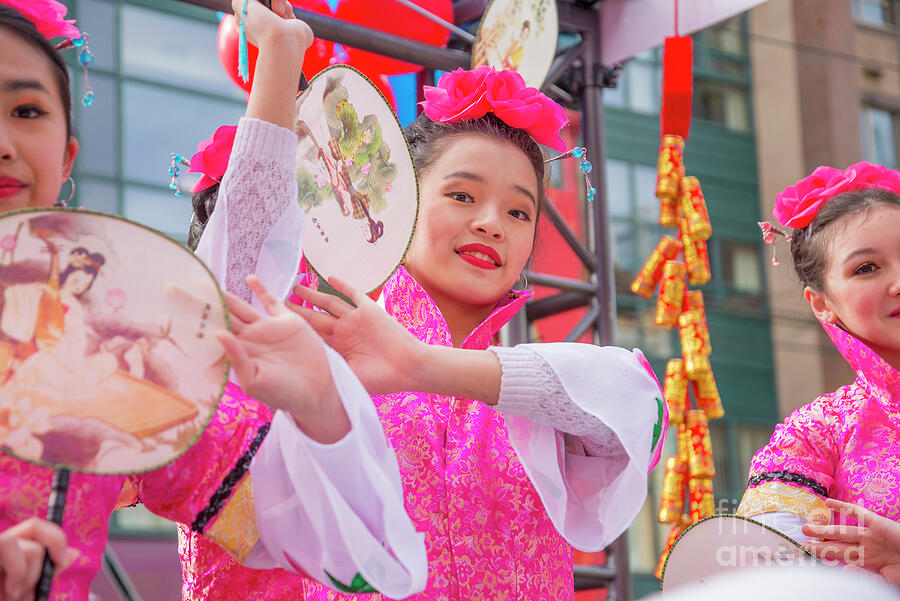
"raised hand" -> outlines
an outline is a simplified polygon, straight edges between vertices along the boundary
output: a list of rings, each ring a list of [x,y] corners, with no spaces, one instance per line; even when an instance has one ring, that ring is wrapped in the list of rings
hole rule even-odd
[[[263,315],[243,300],[226,292],[226,299],[231,318],[233,333],[225,331],[216,334],[224,347],[243,391],[273,408],[286,410],[292,414],[299,427],[311,438],[326,443],[338,441],[351,427],[332,379],[323,341],[308,324],[277,301],[265,288],[256,276],[247,277],[248,285],[260,301],[268,315]]]
[[[45,551],[49,553],[55,565],[56,574],[65,569],[80,555],[77,550],[67,546],[66,535],[58,525],[38,518],[32,517],[0,533],[0,580],[3,584],[0,588],[0,601],[18,601],[32,598],[42,568]]]
[[[384,394],[408,390],[418,390],[417,365],[421,365],[425,344],[419,341],[366,295],[337,278],[332,278],[327,281],[333,288],[351,300],[353,305],[336,296],[323,293],[301,286],[294,286],[294,294],[301,299],[328,312],[317,311],[292,303],[287,303],[287,307],[304,318],[329,345],[342,355],[370,394]]]
[[[862,568],[879,574],[895,587],[900,587],[900,524],[859,506],[834,499],[827,499],[826,506],[845,515],[856,519],[859,526],[835,525],[826,526],[809,524],[803,526],[803,534],[824,538],[823,542],[808,542],[804,545],[813,553],[824,560],[835,560],[845,562],[848,566]]]

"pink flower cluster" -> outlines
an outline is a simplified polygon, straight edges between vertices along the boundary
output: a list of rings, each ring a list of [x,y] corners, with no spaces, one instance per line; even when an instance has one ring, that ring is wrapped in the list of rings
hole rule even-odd
[[[47,38],[62,37],[76,39],[81,38],[81,33],[74,24],[75,20],[64,20],[68,7],[55,0],[0,0],[0,4],[6,5],[16,10],[35,25],[39,32]]]
[[[198,144],[198,152],[191,157],[188,172],[200,173],[201,177],[191,189],[191,193],[196,193],[220,182],[227,168],[235,138],[237,126],[221,126],[215,132],[212,137]]]
[[[535,141],[561,152],[567,150],[558,132],[568,121],[562,108],[537,89],[526,86],[521,74],[506,70],[496,70],[492,67],[482,66],[469,71],[461,69],[445,74],[435,87],[425,86],[423,107],[425,115],[432,121],[446,123],[475,119],[491,112],[510,126],[527,131]]]
[[[773,215],[782,226],[800,229],[811,223],[824,203],[831,198],[842,193],[868,188],[889,190],[900,194],[900,173],[882,166],[863,161],[853,165],[842,171],[828,166],[820,166],[811,174],[794,185],[787,187],[777,196]]]

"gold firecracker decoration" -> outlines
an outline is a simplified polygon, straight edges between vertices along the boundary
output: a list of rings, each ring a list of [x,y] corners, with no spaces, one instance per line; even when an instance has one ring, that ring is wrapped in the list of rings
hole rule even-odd
[[[681,207],[687,224],[687,231],[692,238],[707,241],[712,234],[712,230],[705,201],[698,178],[691,176],[682,178],[680,186]]]
[[[707,246],[706,241],[692,236],[686,231],[687,225],[687,221],[683,219],[681,223],[680,237],[683,248],[685,262],[687,266],[689,285],[704,285],[710,280],[711,276]]]
[[[694,522],[714,514],[715,504],[712,483],[715,470],[708,421],[724,416],[722,401],[712,370],[710,359],[712,348],[702,292],[688,287],[705,285],[711,277],[707,241],[712,234],[708,210],[699,180],[685,174],[684,141],[681,137],[667,135],[662,138],[659,155],[656,195],[660,200],[660,225],[678,229],[678,236],[664,236],[633,281],[630,289],[636,294],[650,299],[656,286],[660,285],[654,321],[664,327],[678,327],[682,356],[668,360],[662,391],[669,407],[669,424],[677,429],[678,454],[668,458],[657,520],[673,525],[655,573],[659,579],[669,551],[680,534]]]
[[[684,363],[682,359],[670,359],[667,364],[666,369],[666,373],[663,386],[663,394],[669,408],[669,424],[676,426],[683,421],[685,411],[687,406],[688,384],[688,379],[684,369]]]
[[[674,260],[682,249],[681,242],[670,236],[664,235],[638,273],[631,285],[632,292],[646,298],[650,298],[656,286],[662,278],[664,265],[667,261]]]
[[[658,298],[655,320],[655,324],[667,327],[677,327],[682,308],[686,286],[685,280],[686,276],[686,265],[679,261],[670,260],[663,265],[662,281]]]
[[[678,319],[680,339],[685,372],[690,380],[696,380],[704,374],[712,372],[706,341],[708,337],[706,330],[706,324],[700,312],[696,310],[692,310],[680,315]]]
[[[690,519],[692,523],[704,518],[712,516],[715,512],[715,504],[711,479],[705,478],[691,478],[689,486],[690,496]]]
[[[666,464],[666,469],[658,516],[658,520],[662,523],[680,524],[684,510],[685,488],[688,478],[688,463],[679,457],[668,457]]]
[[[683,160],[684,146],[684,139],[675,135],[667,135],[662,138],[659,152],[656,196],[661,200],[660,226],[678,228],[681,212],[681,204],[679,195],[681,180],[685,173]]]
[[[702,410],[690,410],[685,413],[685,426],[690,436],[689,459],[688,469],[690,478],[711,478],[716,475],[707,416]]]
[[[693,392],[698,408],[702,410],[706,415],[708,420],[718,419],[724,416],[724,410],[715,380],[711,370],[691,382]]]

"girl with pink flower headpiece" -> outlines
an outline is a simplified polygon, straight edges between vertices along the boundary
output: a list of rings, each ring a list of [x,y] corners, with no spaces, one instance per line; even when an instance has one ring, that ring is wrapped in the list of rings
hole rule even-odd
[[[423,590],[426,577],[425,547],[405,512],[397,460],[387,441],[370,397],[339,354],[327,348],[308,325],[257,288],[265,313],[253,309],[246,277],[267,254],[266,235],[244,230],[242,242],[223,252],[208,245],[198,253],[229,288],[243,295],[228,300],[233,333],[218,333],[244,391],[229,381],[215,413],[198,441],[171,465],[138,475],[105,476],[71,473],[62,528],[38,518],[46,514],[54,470],[0,452],[0,599],[30,599],[47,549],[57,566],[50,599],[86,599],[106,546],[109,517],[114,509],[141,502],[156,514],[185,524],[191,535],[213,541],[237,560],[256,568],[283,568],[277,573],[316,578],[332,586],[362,578],[396,598]],[[71,133],[69,87],[66,65],[46,36],[72,35],[73,24],[64,20],[65,7],[54,0],[0,0],[0,187],[0,211],[55,205],[79,148]],[[254,86],[245,117],[235,131],[229,171],[222,175],[221,209],[211,219],[240,217],[241,198],[261,220],[292,210],[285,199],[297,188],[291,173],[296,137],[292,130],[295,92],[304,52],[313,40],[308,26],[295,19],[288,0],[274,1],[275,13],[252,1],[244,18],[247,35],[260,49]],[[0,373],[5,374],[14,347],[31,339],[5,328],[0,333]],[[294,241],[301,231],[289,228],[275,231]],[[356,461],[350,466],[336,462],[335,451]],[[243,174],[252,172],[258,179],[243,180]],[[6,383],[0,377],[0,397]],[[234,0],[239,12],[244,2]]]
[[[391,445],[398,456],[407,512],[426,541],[429,575],[425,591],[410,600],[574,599],[572,546],[593,552],[603,549],[625,530],[642,506],[647,493],[647,474],[659,458],[668,414],[655,377],[640,351],[572,343],[530,344],[507,348],[493,346],[499,330],[525,303],[532,293],[513,289],[531,255],[544,196],[544,158],[539,144],[565,151],[558,131],[567,122],[563,109],[513,72],[482,68],[445,74],[437,86],[425,88],[424,112],[405,130],[419,178],[420,204],[416,233],[404,262],[384,285],[379,303],[334,279],[330,283],[356,304],[297,285],[293,292],[299,299],[325,309],[327,313],[292,305],[348,362],[370,392]],[[263,591],[246,586],[259,576],[238,566],[200,540],[189,569],[198,576],[190,598],[227,599],[287,599],[299,595],[289,575],[271,574]],[[276,296],[286,296],[282,281],[295,273],[301,252],[297,240],[256,272]],[[356,592],[373,592],[361,585],[340,595],[308,580],[302,585],[302,599],[353,599]],[[214,214],[200,242],[219,240],[228,229]],[[294,214],[280,216],[270,229],[290,228]],[[255,212],[245,216],[259,223]]]
[[[773,215],[783,226],[794,229],[790,237],[794,267],[813,312],[858,377],[853,383],[821,396],[793,413],[776,428],[769,444],[758,451],[751,464],[749,486],[740,504],[739,513],[770,524],[799,541],[810,541],[810,536],[824,536],[845,542],[837,543],[807,543],[819,554],[833,559],[857,561],[861,529],[852,528],[839,535],[835,524],[858,524],[854,518],[831,510],[840,506],[829,499],[852,503],[895,521],[900,520],[900,311],[900,172],[862,161],[844,170],[822,167],[778,195]],[[870,553],[868,565],[863,554],[862,565],[878,571],[883,569],[875,553]],[[896,585],[900,583],[900,565],[891,572]]]

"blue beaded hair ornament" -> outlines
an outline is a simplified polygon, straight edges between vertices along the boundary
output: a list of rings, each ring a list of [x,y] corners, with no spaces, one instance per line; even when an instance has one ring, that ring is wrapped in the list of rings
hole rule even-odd
[[[79,58],[79,63],[82,67],[84,80],[84,95],[82,99],[83,106],[90,107],[93,103],[94,99],[94,95],[90,84],[88,70],[94,63],[94,56],[90,50],[88,42],[90,35],[83,31],[80,38],[67,39],[56,46],[57,50],[62,50],[70,48],[76,48],[80,49]]]
[[[596,191],[591,182],[589,175],[592,170],[592,165],[587,159],[587,152],[585,147],[576,147],[558,156],[549,158],[544,161],[545,164],[555,161],[574,157],[581,160],[579,170],[582,174],[584,179],[586,194],[586,198],[588,202],[592,202],[596,195]]]
[[[180,166],[190,167],[190,160],[180,154],[172,153],[170,154],[171,159],[169,168],[170,182],[168,188],[174,193],[175,197],[179,198],[183,197],[183,193],[179,185],[178,178],[180,174]]]

